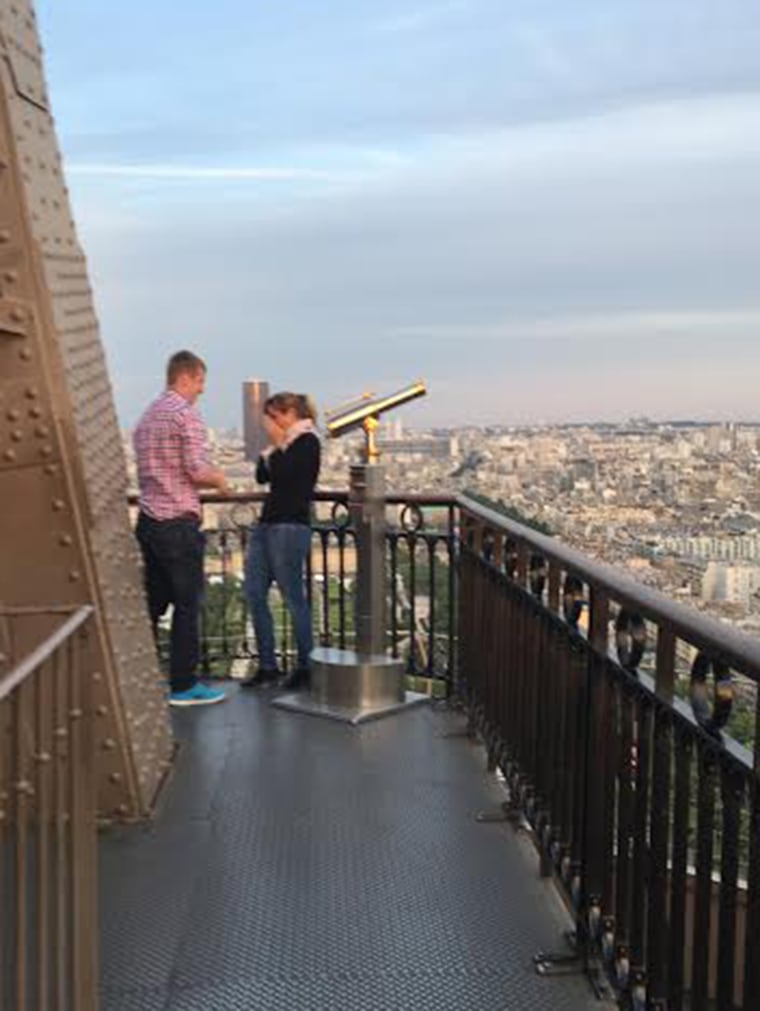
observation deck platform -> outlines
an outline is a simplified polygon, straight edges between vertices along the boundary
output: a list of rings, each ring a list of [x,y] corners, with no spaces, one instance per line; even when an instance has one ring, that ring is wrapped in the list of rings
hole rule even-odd
[[[533,844],[508,823],[477,823],[477,812],[496,809],[504,799],[504,788],[486,769],[484,749],[464,735],[465,715],[446,709],[425,706],[357,727],[272,708],[272,691],[249,694],[232,686],[226,704],[173,714],[181,752],[151,824],[110,829],[100,839],[101,969],[102,1011],[426,1011],[505,1011],[509,1009],[577,1011],[600,1006],[581,977],[539,978],[531,958],[539,949],[556,949],[567,918],[552,885],[540,878]]]

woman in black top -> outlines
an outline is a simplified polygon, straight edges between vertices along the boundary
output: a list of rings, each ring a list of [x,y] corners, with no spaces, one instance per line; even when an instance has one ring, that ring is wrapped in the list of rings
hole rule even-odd
[[[259,666],[255,675],[243,682],[244,686],[255,686],[278,677],[272,616],[268,604],[268,591],[273,581],[277,583],[291,615],[297,647],[297,666],[284,685],[292,689],[307,685],[309,678],[309,659],[312,647],[311,617],[304,582],[304,566],[311,543],[311,503],[320,467],[320,442],[315,429],[315,413],[309,399],[304,395],[282,392],[268,398],[264,406],[264,418],[270,442],[257,463],[256,478],[259,483],[270,485],[259,523],[252,528],[245,568],[245,593],[252,616],[258,646]]]

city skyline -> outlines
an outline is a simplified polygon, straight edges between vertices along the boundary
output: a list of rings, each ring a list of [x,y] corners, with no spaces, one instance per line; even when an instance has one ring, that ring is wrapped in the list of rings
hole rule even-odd
[[[202,410],[212,425],[238,424],[241,381],[255,374],[277,388],[309,389],[323,410],[369,387],[384,392],[424,375],[431,395],[401,414],[410,426],[624,420],[632,415],[749,421],[757,419],[755,378],[760,371],[760,305],[753,271],[760,249],[755,209],[760,197],[760,10],[747,0],[723,9],[707,0],[644,2],[627,11],[593,0],[504,5],[492,0],[377,4],[339,0],[325,9],[297,0],[275,10],[264,3],[220,0],[211,19],[201,3],[186,4],[181,19],[167,0],[112,8],[87,0],[65,7],[43,0],[38,3],[50,88],[79,230],[88,259],[122,425],[130,425],[161,384],[164,359],[179,346],[189,346],[207,358],[211,374]]]

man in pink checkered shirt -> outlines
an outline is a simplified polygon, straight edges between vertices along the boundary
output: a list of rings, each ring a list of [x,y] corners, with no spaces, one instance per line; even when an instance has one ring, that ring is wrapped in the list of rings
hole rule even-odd
[[[170,642],[170,704],[180,706],[211,704],[222,700],[225,694],[199,682],[196,674],[199,658],[199,614],[203,588],[204,535],[200,528],[201,515],[200,488],[213,488],[223,492],[228,488],[223,472],[211,466],[208,456],[205,426],[195,405],[205,386],[206,366],[201,359],[189,351],[179,351],[171,357],[167,366],[167,388],[145,411],[133,433],[140,493],[136,534],[143,555],[146,593],[149,611],[155,634],[159,620],[169,605],[173,606]]]

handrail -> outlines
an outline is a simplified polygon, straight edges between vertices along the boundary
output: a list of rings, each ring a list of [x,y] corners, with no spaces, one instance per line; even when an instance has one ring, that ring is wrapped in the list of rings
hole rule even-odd
[[[21,661],[9,672],[0,679],[0,702],[5,699],[36,670],[50,658],[54,652],[86,622],[94,611],[93,605],[84,605],[79,608],[38,646]]]
[[[452,495],[428,495],[424,494],[412,495],[401,493],[391,493],[385,496],[387,504],[392,505],[405,504],[439,506],[451,506],[456,505],[456,498]],[[267,495],[267,491],[244,491],[246,492],[216,493],[205,493],[200,496],[201,505],[210,504],[245,504],[251,502],[262,502]],[[317,490],[312,497],[315,502],[347,502],[349,497],[348,490]],[[133,493],[127,496],[128,505],[135,507],[138,503],[138,495]]]
[[[653,621],[666,622],[677,635],[702,650],[720,658],[753,681],[760,682],[760,641],[712,618],[671,600],[662,593],[642,585],[606,563],[592,560],[580,552],[482,505],[465,494],[456,497],[460,507],[493,527],[519,538],[547,558],[555,561],[575,576],[602,587],[614,599]]]

